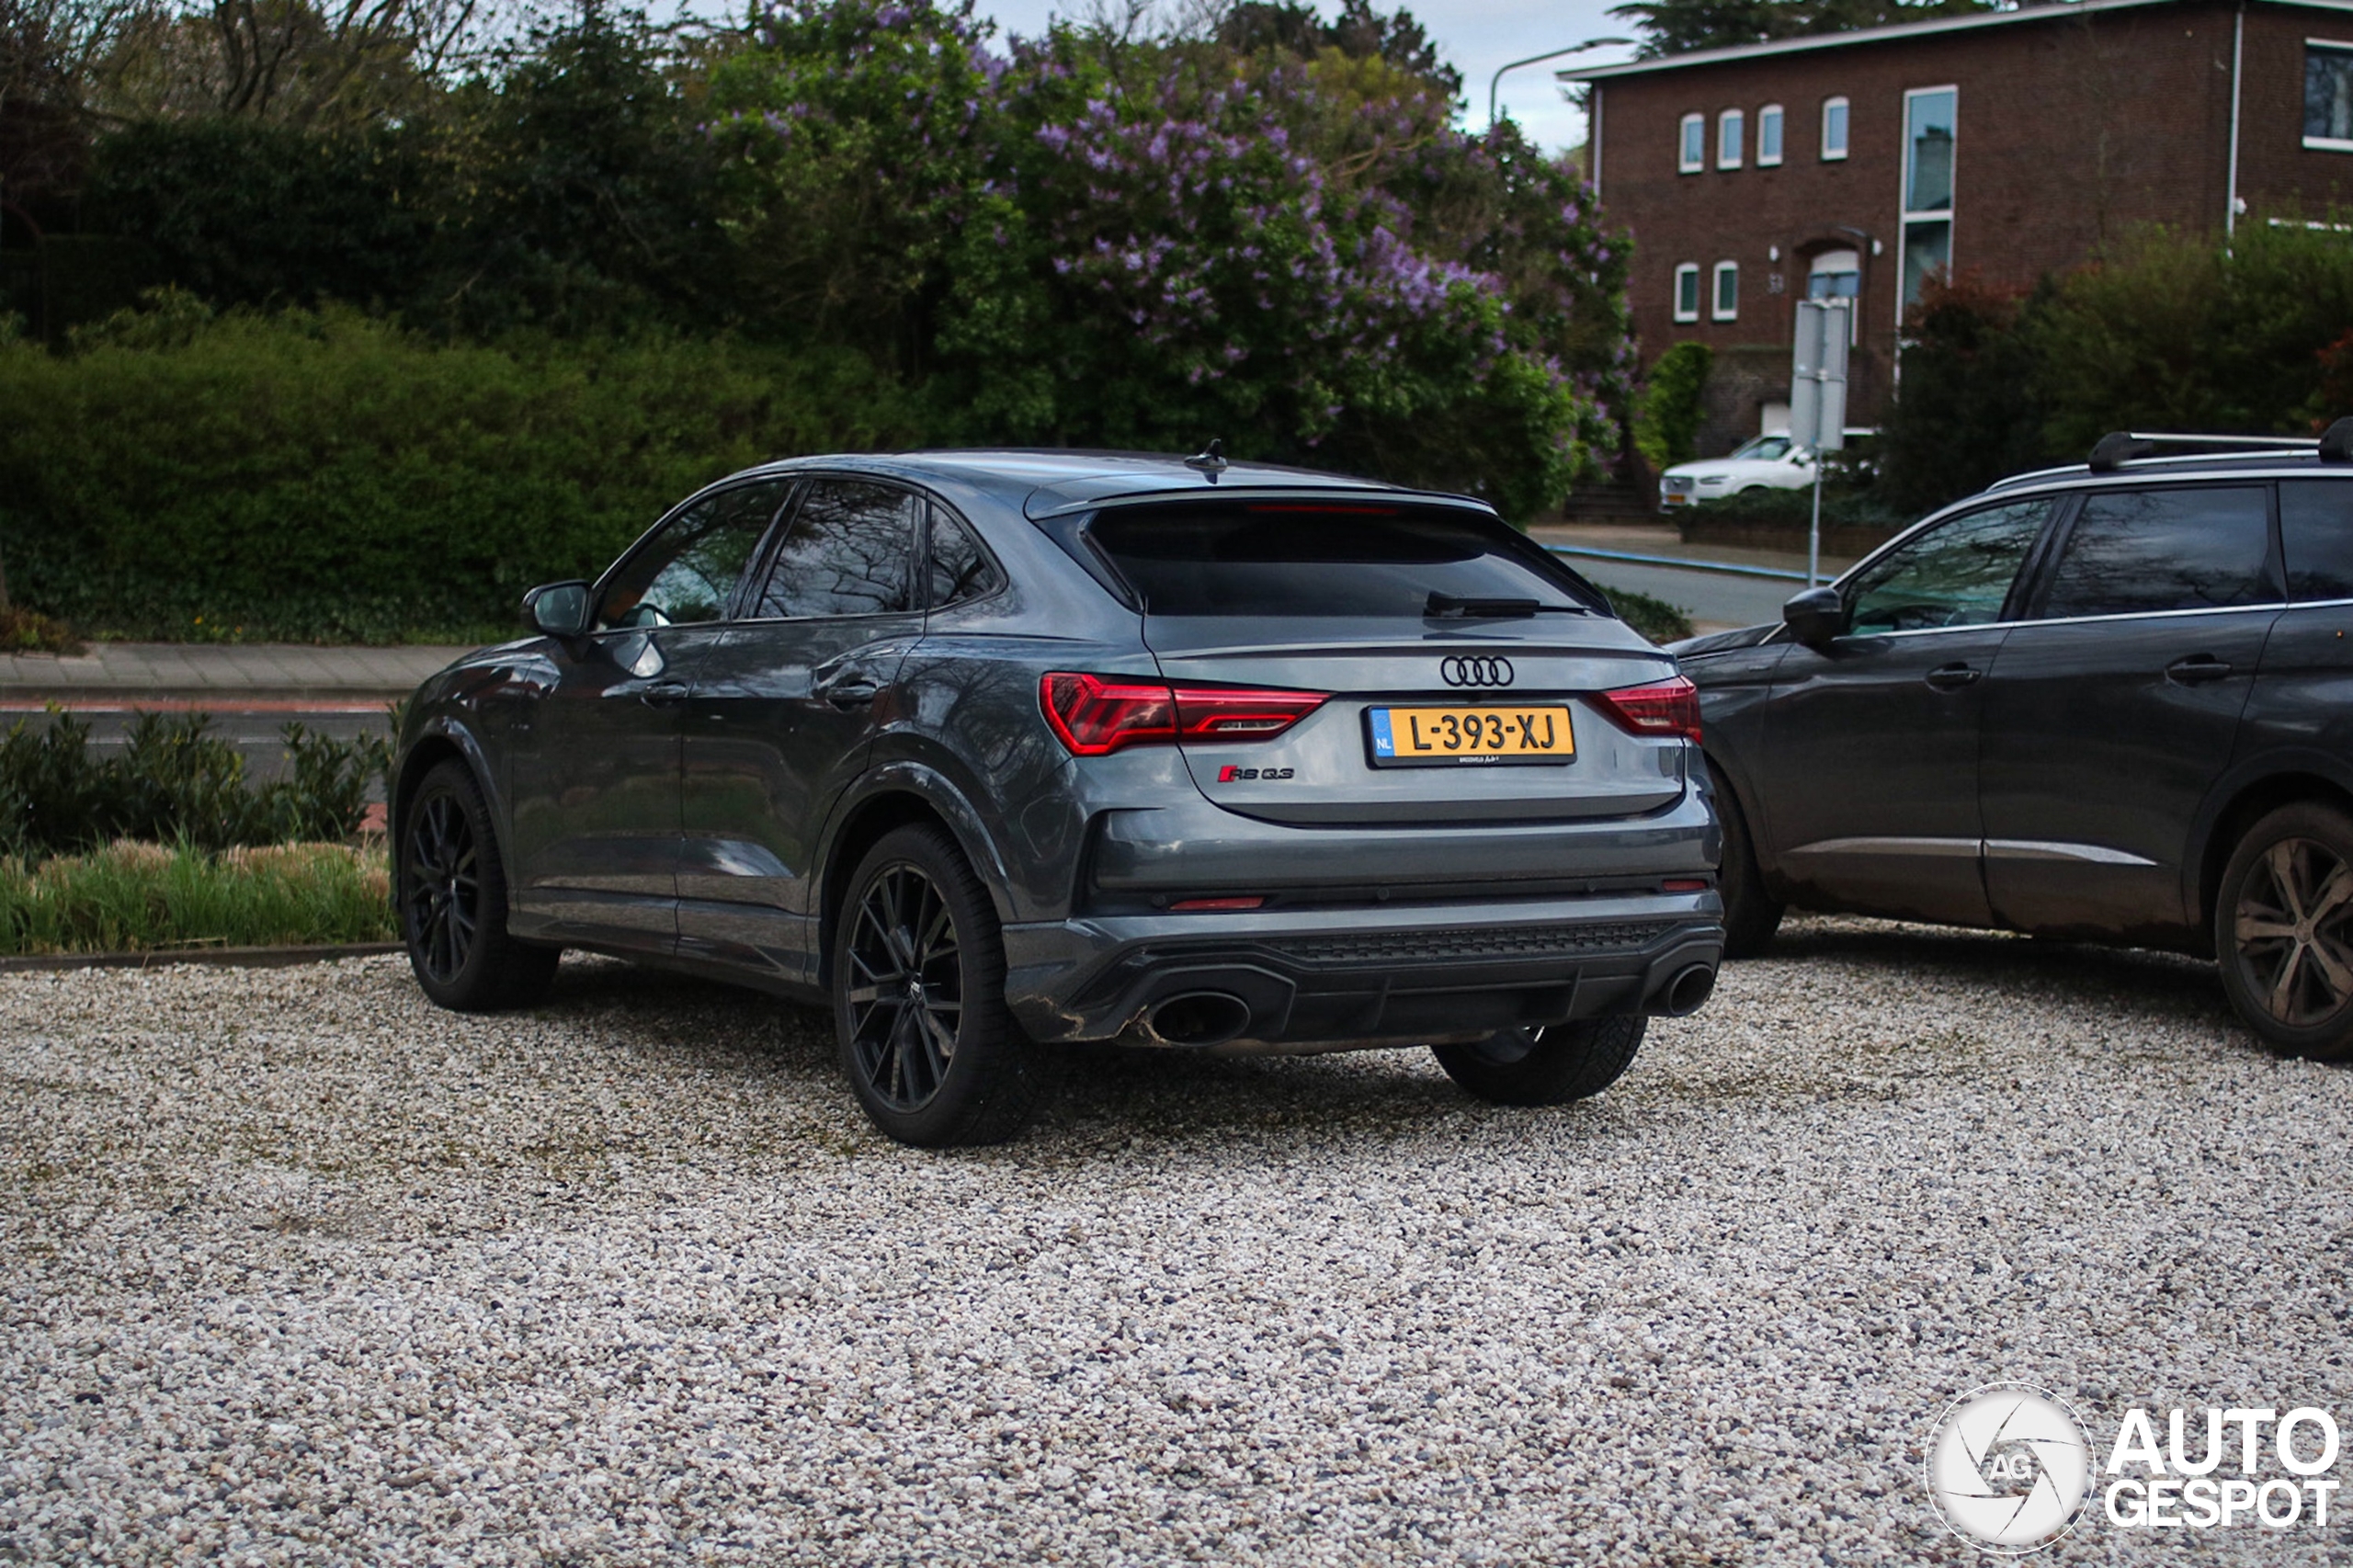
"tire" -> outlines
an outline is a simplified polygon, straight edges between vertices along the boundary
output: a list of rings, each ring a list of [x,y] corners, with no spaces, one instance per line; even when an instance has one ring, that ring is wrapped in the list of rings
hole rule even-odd
[[[555,974],[562,949],[523,942],[507,933],[508,891],[502,858],[483,792],[466,764],[452,758],[435,766],[420,783],[404,813],[397,867],[398,913],[413,971],[429,999],[445,1008],[472,1012],[531,1006],[543,999]]]
[[[1722,834],[1722,856],[1719,877],[1726,932],[1725,959],[1731,960],[1756,957],[1768,947],[1785,914],[1785,905],[1767,893],[1743,809],[1722,771],[1711,761],[1708,765]]]
[[[1432,1047],[1440,1066],[1466,1092],[1491,1104],[1518,1107],[1558,1106],[1596,1095],[1616,1082],[1631,1063],[1645,1032],[1646,1019],[1628,1014],[1537,1028],[1503,1030],[1482,1043]]]
[[[1034,1111],[1041,1075],[1038,1049],[1017,1029],[1006,1005],[1003,941],[993,903],[955,842],[938,827],[918,824],[894,829],[868,851],[850,879],[832,936],[832,987],[841,1065],[861,1107],[879,1130],[900,1142],[931,1148],[996,1143],[1017,1135]]]
[[[2261,818],[2240,840],[2228,861],[2216,898],[2213,938],[2226,993],[2245,1021],[2271,1049],[2287,1055],[2332,1060],[2353,1056],[2353,818],[2336,807],[2310,801],[2287,805]]]

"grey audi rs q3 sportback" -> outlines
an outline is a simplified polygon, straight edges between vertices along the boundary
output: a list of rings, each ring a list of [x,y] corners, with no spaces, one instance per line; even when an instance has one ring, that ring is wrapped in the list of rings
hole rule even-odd
[[[1228,463],[1212,449],[1195,459],[1010,451],[798,460],[740,472],[676,506],[595,582],[553,583],[526,597],[531,637],[469,655],[421,686],[402,727],[392,812],[400,914],[416,976],[433,1001],[468,1010],[525,1004],[543,994],[564,946],[630,956],[832,1006],[844,1070],[869,1116],[895,1139],[931,1145],[1000,1140],[1018,1129],[1037,1096],[1040,1042],[1117,1041],[1226,1051],[1299,1052],[1425,1043],[1467,1091],[1500,1104],[1552,1105],[1601,1091],[1626,1069],[1650,1014],[1689,1012],[1711,990],[1723,939],[1714,872],[1719,850],[1690,686],[1586,583],[1475,501],[1297,471]]]

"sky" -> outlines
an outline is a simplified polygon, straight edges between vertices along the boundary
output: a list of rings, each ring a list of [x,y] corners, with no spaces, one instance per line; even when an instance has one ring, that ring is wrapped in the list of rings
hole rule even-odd
[[[1603,37],[1631,37],[1631,25],[1607,13],[1614,0],[1552,0],[1552,4],[1530,6],[1524,0],[1405,0],[1404,6],[1421,24],[1446,60],[1463,74],[1467,129],[1484,129],[1489,81],[1494,72],[1507,62]],[[1631,46],[1598,49],[1575,56],[1513,71],[1503,78],[1498,102],[1540,146],[1557,154],[1585,140],[1584,116],[1563,99],[1553,71],[1578,64],[1613,62],[1631,58],[1635,51]],[[978,10],[995,18],[1004,33],[1041,33],[1051,16],[1084,17],[1086,0],[981,0]],[[1328,18],[1338,13],[1337,0],[1324,0],[1316,8]],[[1374,0],[1383,12],[1396,8],[1394,0]]]

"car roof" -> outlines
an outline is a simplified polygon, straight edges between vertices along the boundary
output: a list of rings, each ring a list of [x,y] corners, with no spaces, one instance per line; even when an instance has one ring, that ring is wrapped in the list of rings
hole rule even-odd
[[[2337,477],[2353,479],[2353,472],[2343,464],[2327,462],[2311,450],[2271,450],[2239,453],[2177,454],[2129,460],[2109,469],[2096,469],[2086,462],[2059,466],[2004,477],[1990,483],[1983,494],[1991,495],[2032,487],[2093,482],[2113,483],[2143,479],[2196,479],[2209,477]]]
[[[1188,494],[1372,493],[1488,508],[1485,503],[1468,497],[1423,492],[1374,480],[1259,462],[1231,461],[1212,474],[1176,455],[1101,450],[1004,448],[793,458],[765,465],[747,472],[785,473],[813,469],[868,472],[919,482],[928,478],[986,492],[1033,518],[1094,506],[1107,501]]]

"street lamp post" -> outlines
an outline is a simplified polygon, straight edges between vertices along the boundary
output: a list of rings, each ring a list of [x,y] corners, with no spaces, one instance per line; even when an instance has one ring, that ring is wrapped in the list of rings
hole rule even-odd
[[[1499,85],[1503,76],[1509,71],[1597,48],[1616,46],[1629,46],[1634,41],[1627,38],[1607,37],[1589,40],[1575,45],[1506,63],[1495,73],[1490,85],[1489,124],[1491,131],[1496,120]]]

